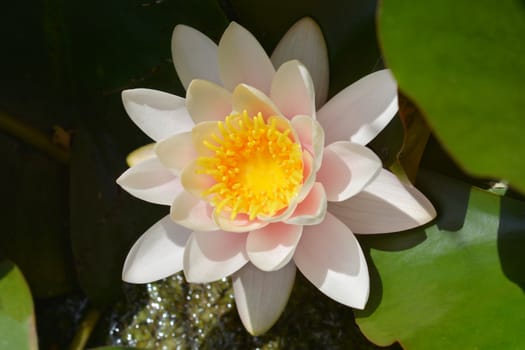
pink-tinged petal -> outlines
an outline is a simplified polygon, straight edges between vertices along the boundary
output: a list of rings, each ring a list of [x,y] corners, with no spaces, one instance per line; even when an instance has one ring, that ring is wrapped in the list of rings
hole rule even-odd
[[[257,88],[265,93],[269,93],[272,79],[275,72],[274,68],[269,58],[263,48],[252,34],[237,23],[231,22],[223,34],[219,43],[218,54],[218,59],[221,78],[224,86],[231,91],[239,84],[243,83]]]
[[[216,44],[202,33],[186,25],[177,25],[173,31],[171,43],[172,56],[176,71],[181,82],[186,90],[193,79],[202,79],[221,84],[218,60],[218,48]]]
[[[251,264],[248,264],[232,276],[235,301],[238,313],[243,324],[247,331],[253,335],[259,335],[264,333],[272,327],[281,315],[287,303],[294,284],[296,268],[293,262],[291,262],[280,270],[269,272],[261,271]]]
[[[240,213],[232,220],[230,216],[230,213],[226,210],[219,212],[215,210],[213,214],[213,218],[220,229],[225,231],[239,233],[243,233],[259,229],[264,227],[270,223],[266,222],[259,219],[249,220],[248,215]]]
[[[353,232],[361,234],[387,233],[407,230],[427,223],[436,216],[436,211],[428,199],[412,185],[405,185],[393,174],[383,169],[378,176],[360,193],[346,201],[329,204],[329,211],[335,215],[347,225]]]
[[[191,130],[194,124],[186,108],[184,99],[180,97],[156,90],[146,89],[133,89],[122,91],[122,99],[124,107],[127,113],[134,122],[144,133],[155,141],[159,141],[169,136]]]
[[[304,226],[303,235],[297,247],[294,259],[297,266],[304,276],[322,292],[336,301],[355,308],[363,309],[368,299],[369,291],[369,276],[366,261],[358,242],[352,232],[341,222],[328,212],[324,221],[317,226]]]
[[[301,61],[309,71],[315,86],[316,107],[321,107],[326,100],[328,91],[329,81],[329,64],[326,44],[321,30],[315,21],[308,17],[300,20],[293,25],[283,37],[272,54],[271,59],[275,67],[279,67],[285,62],[294,59]]]
[[[303,151],[303,184],[297,195],[296,199],[298,203],[304,200],[304,199],[308,194],[314,184],[316,177],[312,155],[307,151]]]
[[[398,110],[397,99],[397,85],[389,70],[381,70],[366,76],[343,90],[324,105],[317,113],[317,119],[324,128],[327,143],[343,140],[365,145],[378,135],[391,120]]]
[[[275,223],[253,231],[248,234],[247,243],[246,247],[248,256],[251,262],[259,269],[265,271],[272,271],[279,270],[291,260],[302,233],[302,226],[294,225],[289,225],[282,223]]]
[[[171,219],[178,224],[192,230],[201,231],[211,231],[218,230],[218,228],[212,217],[213,209],[208,203],[193,195],[183,190],[175,199],[172,204],[170,211]]]
[[[205,141],[214,144],[213,139],[214,135],[218,137],[222,137],[221,132],[218,126],[218,122],[208,121],[199,123],[192,129],[192,133],[193,143],[196,150],[199,155],[214,156],[215,152],[209,148],[205,146]]]
[[[316,225],[323,221],[327,210],[327,199],[325,191],[322,184],[318,182],[316,182],[303,201],[299,203],[293,214],[285,220],[285,223],[297,225]]]
[[[309,116],[303,115],[298,115],[291,120],[291,124],[299,138],[300,142],[304,149],[305,149],[313,155],[313,168],[315,173],[320,168],[322,161],[324,142],[324,132],[320,124]]]
[[[238,270],[248,262],[248,257],[245,250],[246,240],[246,235],[242,235],[223,231],[215,231],[213,232],[194,232],[187,242],[184,254],[184,271],[187,281],[191,283],[209,283],[230,275]]]
[[[180,181],[184,189],[193,195],[197,197],[201,197],[204,191],[216,184],[215,180],[212,176],[205,174],[199,172],[198,170],[200,167],[197,160],[193,160],[184,167],[180,176]]]
[[[258,215],[257,218],[267,223],[272,223],[279,222],[283,221],[292,215],[296,208],[299,201],[299,199],[296,195],[296,197],[292,199],[287,207],[280,210],[275,214],[271,216]]]
[[[323,184],[327,193],[327,197],[329,201],[343,201],[357,194],[366,186],[378,176],[382,168],[382,162],[373,151],[361,145],[345,141],[340,141],[331,144],[326,147],[324,151],[322,166],[317,174],[317,180]]]
[[[154,148],[156,144],[155,143],[151,143],[146,145],[145,145],[138,148],[130,153],[126,158],[126,163],[127,163],[129,167],[131,167],[145,160],[156,157],[154,150]]]
[[[160,163],[157,157],[155,157],[141,162],[125,171],[116,181],[122,188],[132,195],[138,198],[155,204],[170,205],[176,196],[182,192],[183,188],[178,177],[177,177]]]
[[[225,120],[223,119],[232,112],[232,96],[229,91],[220,86],[205,80],[193,80],[188,87],[186,97],[186,106],[190,115],[196,124],[205,121],[214,121]]]
[[[290,119],[297,115],[308,115],[315,119],[315,95],[313,83],[307,69],[298,61],[294,60],[285,63],[279,67],[272,82],[270,95],[271,99],[277,106],[284,116]]]
[[[125,261],[122,276],[123,280],[130,283],[149,283],[169,276],[182,270],[183,268],[183,260],[184,248],[191,233],[191,231],[172,222],[169,216],[166,216],[151,227],[138,239],[129,252]]]
[[[239,113],[246,111],[249,117],[256,116],[260,111],[265,119],[271,116],[279,116],[281,113],[271,100],[261,91],[253,87],[244,84],[240,84],[235,89],[233,93],[233,110]]]
[[[171,170],[176,174],[180,174],[183,168],[189,163],[196,159],[198,155],[194,146],[192,132],[183,132],[185,133],[176,134],[157,143],[154,149],[156,155],[163,165]]]

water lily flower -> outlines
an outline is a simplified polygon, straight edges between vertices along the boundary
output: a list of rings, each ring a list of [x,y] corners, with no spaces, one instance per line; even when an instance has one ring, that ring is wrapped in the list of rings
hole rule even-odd
[[[340,303],[357,308],[364,308],[369,295],[369,278],[366,261],[354,233],[371,234],[406,230],[426,223],[435,217],[434,207],[415,187],[401,183],[391,172],[382,168],[381,160],[366,146],[389,122],[398,110],[396,84],[387,69],[373,73],[346,88],[326,103],[328,84],[328,62],[326,46],[320,29],[312,19],[306,18],[296,23],[284,36],[270,57],[246,29],[234,22],[227,27],[218,45],[196,30],[183,25],[175,26],[172,41],[173,59],[177,73],[186,90],[186,98],[148,89],[125,90],[122,94],[124,107],[131,118],[156,144],[141,153],[142,159],[122,174],[116,182],[129,193],[146,201],[171,206],[170,213],[147,230],[132,247],[124,264],[123,280],[133,283],[146,283],[164,278],[182,270],[188,282],[205,283],[231,276],[237,309],[244,326],[251,334],[262,334],[274,324],[282,312],[289,298],[297,269],[324,294]]]

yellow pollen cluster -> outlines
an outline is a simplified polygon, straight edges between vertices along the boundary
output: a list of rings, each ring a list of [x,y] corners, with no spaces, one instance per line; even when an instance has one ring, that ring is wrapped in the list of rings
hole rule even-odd
[[[212,157],[199,157],[198,162],[200,167],[199,172],[210,175],[215,179],[216,183],[202,193],[206,196],[219,212],[227,209],[232,220],[240,213],[247,214],[252,221],[258,215],[273,216],[280,210],[287,207],[292,199],[296,196],[303,180],[303,165],[301,147],[291,137],[289,127],[282,130],[277,129],[277,117],[270,117],[265,121],[261,113],[250,118],[245,111],[241,114],[233,114],[226,117],[224,121],[218,122],[220,135],[212,135],[209,139],[204,141],[204,145],[215,153]]]

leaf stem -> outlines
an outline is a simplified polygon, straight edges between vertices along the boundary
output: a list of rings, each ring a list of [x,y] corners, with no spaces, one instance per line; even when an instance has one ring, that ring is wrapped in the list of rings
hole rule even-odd
[[[70,350],[84,350],[87,343],[92,332],[100,317],[101,313],[99,309],[94,308],[90,308],[87,312],[84,318],[79,326],[77,331],[71,343]]]
[[[0,111],[0,129],[39,149],[57,161],[63,164],[68,164],[70,156],[69,152],[52,143],[49,137],[40,131],[18,120],[14,117]]]

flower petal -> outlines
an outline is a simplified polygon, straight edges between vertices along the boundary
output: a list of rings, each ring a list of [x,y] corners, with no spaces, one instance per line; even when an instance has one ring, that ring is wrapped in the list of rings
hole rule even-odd
[[[177,134],[167,138],[157,143],[154,150],[158,158],[163,165],[177,174],[180,174],[183,168],[192,161],[197,158],[198,154],[194,146],[192,132],[185,132],[183,133]]]
[[[315,163],[314,165],[312,155],[307,151],[303,151],[303,184],[297,195],[295,199],[299,202],[303,201],[306,196],[307,196],[311,189],[314,184],[316,177],[316,173],[314,169]]]
[[[271,116],[280,116],[281,113],[271,100],[262,92],[255,88],[244,84],[240,84],[235,89],[233,93],[233,109],[239,113],[246,111],[249,117],[256,116],[260,111],[265,119]]]
[[[189,230],[172,222],[169,216],[166,216],[151,227],[138,239],[129,252],[125,261],[122,276],[123,280],[130,283],[149,283],[169,276],[182,270],[184,249],[187,240],[191,233]]]
[[[205,231],[210,231],[219,230],[212,217],[213,209],[208,203],[183,190],[175,199],[171,207],[170,214],[172,220],[180,225],[188,228],[192,230]]]
[[[369,291],[369,277],[365,258],[357,240],[351,231],[341,222],[328,212],[324,221],[317,226],[304,226],[303,235],[298,245],[294,257],[295,263],[304,276],[322,292],[331,298],[345,305],[360,309],[363,309],[368,299]]]
[[[216,184],[215,180],[212,176],[198,172],[199,166],[197,160],[193,160],[184,168],[180,176],[180,180],[183,187],[187,191],[196,197],[201,197],[204,191],[208,189],[212,186]]]
[[[192,130],[193,143],[196,150],[199,155],[206,156],[211,156],[216,155],[214,151],[205,146],[205,141],[210,142],[210,140],[213,140],[213,135],[218,136],[222,136],[217,122],[209,121],[198,123]]]
[[[253,231],[248,234],[246,250],[251,262],[259,269],[265,271],[274,271],[280,269],[290,261],[301,236],[302,232],[302,226],[294,225],[289,225],[282,223],[275,223]]]
[[[205,80],[197,80],[192,81],[187,89],[186,100],[186,106],[190,115],[195,123],[206,121],[214,121],[225,120],[223,119],[232,112],[232,100],[231,93],[227,90],[220,86]]]
[[[251,264],[248,264],[233,275],[233,287],[235,300],[238,313],[244,326],[249,333],[253,335],[259,335],[264,333],[274,325],[282,313],[286,305],[294,285],[296,268],[293,262],[291,262],[280,270],[269,272],[261,271]]]
[[[223,231],[215,231],[213,232],[194,232],[191,236],[186,245],[184,256],[184,271],[187,281],[191,283],[207,283],[215,281],[228,276],[238,270],[248,262],[248,257],[245,250],[246,240],[246,235],[242,235]]]
[[[325,217],[327,206],[327,199],[325,191],[322,184],[318,182],[316,182],[303,201],[299,203],[293,214],[285,220],[285,223],[299,225],[315,225],[320,223]]]
[[[306,67],[296,60],[292,60],[287,62],[280,66],[276,73],[272,82],[270,95],[271,99],[278,107],[282,114],[290,119],[297,115],[308,115],[315,119],[315,95],[313,83]]]
[[[349,86],[340,92],[323,106],[317,113],[317,119],[324,128],[327,143],[343,140],[347,140],[364,145],[371,141],[391,120],[398,110],[397,99],[397,85],[389,70],[381,70],[368,75]]]
[[[143,161],[125,171],[116,181],[122,188],[132,195],[138,198],[155,204],[170,205],[175,197],[184,190],[183,188],[177,176],[176,176],[162,165],[157,157],[155,157]]]
[[[321,30],[315,21],[308,17],[300,20],[293,25],[283,37],[272,54],[271,59],[275,67],[279,67],[285,62],[294,59],[301,61],[310,73],[315,87],[315,95],[317,107],[321,107],[325,102],[327,97],[329,82],[329,64],[326,44]]]
[[[303,115],[298,115],[291,120],[291,123],[304,149],[308,150],[313,156],[313,168],[315,172],[320,168],[322,160],[324,143],[324,132],[320,124],[315,120],[309,116]]]
[[[218,212],[216,209],[213,214],[213,218],[217,224],[222,230],[230,232],[242,233],[251,231],[259,229],[264,227],[270,223],[258,219],[250,220],[249,219],[248,215],[240,213],[232,220],[230,217],[230,213],[225,210]]]
[[[386,233],[407,230],[427,223],[436,216],[436,211],[428,199],[412,185],[403,185],[395,175],[386,170],[382,169],[379,175],[363,191],[346,201],[329,204],[329,210],[347,225],[353,232],[361,234],[372,233]]]
[[[317,181],[321,182],[325,187],[329,201],[341,201],[349,198],[355,195],[359,192],[374,179],[378,176],[382,168],[382,163],[378,156],[371,150],[361,145],[344,141],[340,141],[331,144],[326,147],[324,151],[322,166],[317,174]]]
[[[275,72],[274,68],[269,58],[262,47],[254,36],[249,31],[233,21],[227,28],[223,34],[219,43],[218,56],[220,75],[224,86],[231,91],[239,84],[243,83],[254,87],[266,93],[269,93],[272,79]]]
[[[136,149],[127,155],[126,159],[126,163],[127,163],[129,167],[131,167],[145,160],[152,158],[156,156],[154,151],[155,143],[151,143],[140,147]]]
[[[148,89],[133,89],[122,91],[122,99],[125,110],[130,117],[143,132],[155,141],[159,141],[171,135],[191,130],[194,124],[185,106],[185,100],[180,97],[160,91]]]
[[[181,82],[186,90],[193,79],[202,79],[221,84],[218,60],[218,50],[217,46],[213,41],[203,34],[195,29],[185,25],[177,25],[174,29],[171,41],[172,56],[176,71]]]

